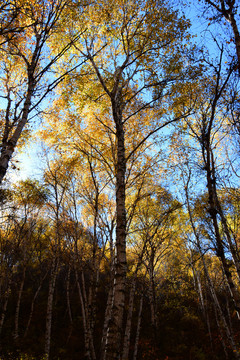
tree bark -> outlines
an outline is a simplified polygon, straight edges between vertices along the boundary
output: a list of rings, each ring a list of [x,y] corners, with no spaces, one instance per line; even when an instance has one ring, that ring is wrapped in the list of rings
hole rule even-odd
[[[139,342],[140,335],[141,323],[142,316],[143,300],[143,292],[141,295],[139,307],[138,318],[136,333],[135,343],[134,348],[133,360],[135,360],[137,359],[137,355]]]
[[[131,331],[132,319],[134,304],[134,298],[136,286],[136,276],[134,276],[134,278],[132,282],[129,296],[128,311],[125,329],[125,331],[123,343],[122,360],[128,360],[129,358],[129,353],[130,341]]]
[[[151,313],[151,325],[153,330],[153,334],[154,346],[156,346],[157,340],[157,325],[156,306],[156,296],[154,276],[154,263],[155,253],[154,249],[151,249],[150,257],[149,262],[149,270],[148,268],[150,281],[149,292],[150,309]]]
[[[210,147],[210,142],[211,141],[207,140],[205,145],[205,156],[204,156],[207,175],[207,187],[208,191],[209,211],[210,217],[211,217],[215,234],[216,250],[216,254],[220,260],[222,264],[223,269],[227,282],[229,289],[230,294],[239,320],[240,320],[240,312],[239,295],[235,286],[229,266],[225,256],[222,238],[220,232],[217,216],[220,212],[220,218],[223,211],[220,209],[220,203],[218,199],[217,191],[216,186],[216,182],[215,165],[212,151]]]
[[[205,260],[204,255],[202,252],[199,236],[193,220],[192,213],[190,206],[188,192],[188,185],[190,178],[188,178],[188,180],[185,186],[185,191],[187,203],[187,205],[190,221],[196,241],[197,248],[201,256],[201,258],[203,265],[204,271],[213,301],[214,305],[214,308],[216,312],[219,316],[227,337],[228,342],[234,354],[235,359],[239,360],[240,358],[240,354],[230,330],[218,299],[210,276],[207,267]],[[225,346],[223,342],[223,344],[225,350]]]
[[[72,333],[73,327],[73,322],[71,306],[70,299],[70,282],[71,268],[69,264],[68,270],[66,284],[66,293],[67,305],[67,309],[69,317],[70,324],[70,328],[67,340],[67,344],[70,339]]]
[[[45,346],[44,353],[47,360],[48,360],[50,355],[51,335],[52,324],[53,308],[53,300],[55,289],[57,275],[58,269],[59,264],[55,254],[52,264],[52,268],[50,276],[49,285],[48,298],[47,302],[46,323],[45,342]]]
[[[194,287],[196,292],[197,292],[199,300],[199,304],[200,310],[202,314],[204,320],[206,324],[207,329],[209,336],[212,353],[214,354],[213,344],[211,328],[208,313],[208,308],[206,303],[205,303],[202,286],[200,275],[200,272],[195,268],[194,263],[192,257],[192,252],[191,255],[191,265],[193,272]]]
[[[238,360],[240,359],[240,354],[235,342],[234,338],[228,325],[225,317],[215,291],[214,286],[210,277],[208,271],[205,261],[204,256],[202,256],[202,261],[204,266],[204,270],[209,286],[211,295],[212,295],[214,305],[217,312],[219,316],[227,337],[228,342],[233,352],[235,358]]]
[[[2,313],[0,323],[0,337],[1,337],[3,325],[4,323],[6,312],[9,298],[11,291],[11,286],[12,280],[11,277],[8,283],[7,289],[4,295],[5,300],[3,304]]]
[[[47,276],[48,272],[49,271],[47,271],[44,276],[41,280],[39,285],[34,295],[33,299],[31,303],[31,307],[28,320],[24,334],[24,338],[26,337],[29,330],[29,329],[31,322],[33,314],[35,302],[40,291],[42,287],[43,282]]]
[[[113,299],[113,281],[112,279],[111,284],[112,284],[109,289],[106,307],[105,312],[103,328],[103,332],[102,336],[100,354],[100,360],[104,360],[105,358],[106,346],[108,327],[109,327],[109,323],[111,316],[111,310]]]
[[[22,279],[21,281],[19,290],[18,295],[16,307],[15,318],[15,325],[14,336],[14,340],[16,343],[19,336],[19,317],[20,307],[23,290],[24,284],[25,282],[26,266],[25,264],[24,266]]]
[[[115,267],[114,282],[113,297],[111,313],[111,318],[109,322],[109,326],[107,335],[106,348],[104,360],[115,360],[119,359],[120,355],[123,317],[125,301],[126,264],[126,219],[125,196],[125,181],[126,167],[125,146],[124,131],[122,119],[122,113],[121,94],[115,94],[115,99],[112,98],[112,104],[113,118],[116,125],[117,149],[116,180],[116,248]]]

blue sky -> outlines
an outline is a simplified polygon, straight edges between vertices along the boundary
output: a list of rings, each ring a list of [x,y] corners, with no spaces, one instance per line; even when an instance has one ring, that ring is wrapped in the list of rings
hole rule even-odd
[[[226,26],[222,27],[218,25],[214,25],[208,26],[208,22],[201,14],[199,10],[199,5],[195,5],[194,1],[186,6],[184,10],[186,17],[190,19],[192,23],[191,32],[197,36],[193,39],[197,44],[206,46],[213,57],[216,53],[216,45],[213,40],[211,32],[220,34],[224,37],[223,31],[227,31]],[[29,144],[16,154],[14,158],[20,162],[17,165],[20,167],[21,171],[11,171],[9,175],[13,181],[20,179],[24,179],[28,177],[38,177],[41,173],[41,165],[42,161],[40,153],[41,149],[40,143],[36,139],[30,140]]]

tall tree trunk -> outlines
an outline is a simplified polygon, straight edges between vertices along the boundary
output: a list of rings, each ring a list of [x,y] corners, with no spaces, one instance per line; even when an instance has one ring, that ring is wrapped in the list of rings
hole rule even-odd
[[[202,252],[201,245],[198,233],[193,220],[192,213],[189,200],[188,189],[188,185],[190,180],[190,176],[187,182],[185,185],[185,193],[186,195],[187,205],[190,221],[196,241],[198,250],[201,256],[202,264],[203,262],[204,271],[213,301],[214,305],[214,308],[219,316],[227,337],[228,342],[233,352],[235,359],[240,360],[240,354],[230,330],[218,299],[210,276],[207,268],[205,260],[204,255]]]
[[[7,307],[9,298],[11,291],[11,287],[12,279],[10,278],[8,283],[6,291],[4,295],[4,301],[3,305],[1,318],[0,321],[0,337],[1,339],[2,330],[6,314]]]
[[[113,298],[111,312],[111,318],[109,322],[109,326],[107,335],[106,348],[104,360],[116,360],[120,358],[121,340],[123,325],[123,317],[125,301],[126,264],[126,218],[125,195],[125,177],[126,169],[125,146],[123,123],[122,121],[121,96],[116,94],[115,99],[112,98],[112,104],[113,116],[116,126],[117,148],[116,180],[116,249],[115,268],[114,281]]]
[[[88,316],[89,315],[88,310],[88,305],[86,295],[85,283],[83,271],[82,272],[82,287],[81,287],[79,278],[76,264],[74,264],[75,274],[77,285],[80,302],[81,305],[82,315],[84,334],[84,359],[89,360],[95,360],[96,358],[95,352],[93,344],[93,335],[91,332],[90,322]]]
[[[216,199],[216,204],[219,216],[220,216],[222,225],[223,225],[223,229],[226,236],[230,252],[231,252],[233,260],[236,270],[238,278],[239,284],[240,282],[240,260],[238,252],[236,249],[234,243],[233,245],[231,234],[228,225],[227,220],[225,216],[220,202],[218,196],[217,191],[215,195]]]
[[[45,346],[44,353],[47,360],[49,359],[50,354],[51,334],[52,326],[53,306],[53,301],[55,289],[57,275],[58,271],[59,261],[56,257],[56,253],[55,255],[52,264],[52,266],[49,283],[49,287],[47,304],[46,321],[45,343]]]
[[[113,299],[113,279],[112,279],[108,294],[107,302],[105,312],[103,328],[103,332],[102,336],[100,354],[100,360],[104,360],[105,358],[106,345],[107,337],[107,333],[111,316],[111,310]]]
[[[40,291],[42,287],[43,282],[47,276],[48,272],[49,271],[47,271],[41,280],[39,285],[34,295],[33,299],[31,303],[31,307],[28,320],[24,334],[24,339],[27,336],[31,322],[33,314],[35,302]]]
[[[234,337],[227,323],[226,318],[224,314],[221,306],[218,300],[213,283],[208,271],[206,263],[204,257],[203,253],[201,258],[203,263],[204,269],[205,274],[206,276],[210,291],[213,301],[215,308],[219,316],[227,337],[228,342],[234,354],[235,359],[239,360],[240,358],[240,354],[238,349],[236,345]]]
[[[15,316],[15,323],[14,336],[14,340],[16,343],[19,336],[19,317],[20,307],[23,290],[24,285],[25,281],[26,267],[26,265],[24,265],[22,278],[21,281],[19,290],[17,300]]]
[[[129,358],[129,353],[130,341],[131,331],[132,319],[134,304],[134,298],[136,286],[136,276],[134,276],[134,278],[132,281],[129,297],[128,310],[126,323],[125,330],[124,338],[123,343],[122,360],[128,360]]]
[[[66,285],[66,293],[67,307],[68,313],[70,324],[70,328],[67,340],[67,344],[68,343],[72,334],[73,326],[73,321],[71,308],[70,299],[70,281],[71,269],[70,264],[68,268],[68,269]]]
[[[199,300],[200,308],[203,318],[206,324],[210,340],[211,348],[213,355],[214,353],[213,344],[211,328],[208,313],[208,309],[204,299],[202,285],[200,276],[199,271],[195,268],[192,256],[192,252],[191,255],[191,264],[193,272],[194,286],[196,292],[197,292]]]
[[[88,296],[87,302],[88,306],[87,312],[88,311],[89,328],[90,338],[90,348],[92,359],[94,360],[96,359],[95,348],[94,349],[93,335],[95,323],[96,303],[96,299],[98,286],[99,274],[99,266],[97,266],[97,254],[98,246],[97,229],[99,213],[99,191],[94,172],[90,162],[91,174],[94,184],[95,189],[94,206],[94,220],[93,243],[93,247],[92,262],[90,270],[90,276]]]
[[[77,285],[80,302],[81,306],[82,314],[83,327],[84,333],[84,359],[86,359],[90,360],[89,338],[87,327],[86,311],[85,306],[83,294],[80,284],[79,279],[77,268],[76,264],[74,264],[75,270],[75,274]]]
[[[204,145],[205,155],[204,156],[207,174],[207,187],[208,191],[209,211],[210,217],[211,217],[215,234],[216,254],[220,260],[222,264],[223,269],[227,282],[229,289],[230,294],[239,320],[240,320],[240,312],[239,295],[234,283],[228,262],[227,262],[224,251],[223,242],[220,232],[217,216],[219,213],[219,209],[220,205],[217,194],[216,183],[215,164],[212,151],[210,145],[209,135]]]
[[[93,326],[92,328],[93,322],[92,314],[93,298],[93,285],[91,280],[90,280],[89,293],[87,298],[87,293],[85,281],[85,276],[83,271],[81,272],[82,284],[82,289],[84,304],[86,323],[86,338],[85,343],[87,347],[87,354],[86,359],[89,358],[89,360],[94,360],[96,359],[93,341]],[[92,277],[92,274],[90,274],[90,278]]]
[[[226,360],[230,359],[229,358],[229,355],[227,350],[227,346],[225,340],[225,335],[223,331],[222,327],[219,320],[219,316],[217,311],[216,306],[214,306],[214,310],[217,327],[220,335],[220,341],[222,345]]]
[[[126,322],[125,331],[123,342],[122,360],[128,360],[129,356],[130,340],[131,332],[132,320],[134,305],[134,299],[136,287],[137,279],[138,272],[140,267],[142,264],[143,257],[145,253],[147,242],[148,244],[148,237],[146,237],[140,254],[138,260],[132,281],[130,291],[129,297],[128,310]]]
[[[154,258],[155,256],[154,251],[152,248],[150,256],[149,271],[150,282],[149,291],[150,310],[151,312],[151,324],[153,331],[153,336],[154,346],[158,345],[157,344],[157,325],[156,306],[156,299],[155,290],[154,271]]]
[[[136,333],[135,343],[134,347],[133,360],[137,360],[137,356],[139,341],[140,336],[141,322],[142,317],[143,299],[143,292],[141,295],[139,307],[138,317]]]
[[[104,360],[105,354],[107,337],[107,333],[111,316],[111,311],[113,299],[113,295],[114,271],[114,264],[115,258],[114,260],[113,241],[113,223],[111,223],[111,225],[109,233],[110,253],[110,262],[111,260],[110,267],[110,276],[109,285],[110,283],[108,294],[107,302],[105,312],[103,327],[101,343],[100,354],[100,360]]]

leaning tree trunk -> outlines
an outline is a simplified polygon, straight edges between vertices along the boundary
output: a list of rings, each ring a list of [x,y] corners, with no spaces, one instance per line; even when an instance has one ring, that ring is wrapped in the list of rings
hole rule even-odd
[[[228,342],[234,354],[234,356],[236,360],[240,360],[240,354],[235,342],[235,340],[228,325],[224,314],[218,299],[210,276],[208,270],[202,250],[199,235],[195,226],[190,205],[188,191],[188,186],[190,179],[189,177],[188,180],[186,184],[185,185],[185,191],[187,203],[188,212],[190,220],[194,235],[196,239],[197,247],[200,254],[203,265],[204,271],[213,301],[214,307],[214,309],[218,315],[221,320]],[[217,321],[217,316],[216,319]]]
[[[192,256],[192,252],[191,255],[191,265],[193,273],[194,288],[196,292],[198,295],[199,303],[199,307],[206,325],[210,341],[212,353],[214,354],[214,352],[212,336],[211,328],[208,313],[208,309],[207,304],[205,304],[204,296],[202,286],[200,275],[199,271],[195,268],[194,262]]]
[[[30,70],[29,74],[28,89],[26,97],[24,104],[21,118],[18,123],[14,131],[13,135],[9,138],[9,129],[8,122],[6,123],[3,136],[1,143],[2,147],[1,146],[0,159],[0,186],[3,180],[3,179],[6,174],[9,164],[11,158],[13,154],[18,141],[22,133],[25,126],[26,126],[31,105],[31,100],[34,92],[35,86],[34,80],[32,75],[34,70]]]
[[[24,334],[23,338],[27,337],[27,336],[32,319],[33,315],[34,308],[35,304],[35,302],[42,287],[44,281],[48,274],[48,269],[41,279],[38,287],[36,291],[35,292],[33,299],[32,299],[30,311],[29,315],[28,320]]]
[[[216,190],[215,192],[216,202],[218,213],[221,219],[221,224],[222,222],[224,232],[226,236],[230,252],[231,252],[233,260],[236,270],[238,278],[238,282],[240,283],[240,261],[238,251],[232,241],[231,233],[230,232],[226,217],[225,216],[220,202]]]
[[[230,294],[239,320],[240,320],[240,311],[239,294],[234,283],[230,269],[227,260],[225,256],[223,242],[220,231],[218,221],[217,215],[219,214],[219,204],[216,186],[215,164],[210,144],[210,140],[207,138],[205,145],[205,166],[207,174],[207,186],[208,192],[209,212],[212,222],[215,234],[216,250],[216,254],[220,260],[222,264],[223,269],[229,289]]]
[[[227,345],[225,341],[225,335],[221,326],[219,316],[217,312],[217,310],[215,306],[214,307],[214,312],[217,326],[219,333],[219,337],[221,344],[222,345],[225,356],[225,359],[227,360],[229,359],[229,355],[227,349]]]
[[[204,266],[204,270],[209,286],[210,291],[213,301],[214,306],[218,315],[219,315],[220,320],[223,325],[228,342],[233,352],[235,359],[239,360],[240,358],[240,354],[233,335],[231,332],[231,330],[228,325],[227,322],[226,318],[224,314],[221,306],[219,302],[211,279],[205,262],[204,255],[202,255],[202,261]]]

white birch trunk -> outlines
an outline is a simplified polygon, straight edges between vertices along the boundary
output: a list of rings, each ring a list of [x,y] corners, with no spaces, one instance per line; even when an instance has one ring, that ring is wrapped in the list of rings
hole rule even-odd
[[[107,334],[110,318],[111,320],[111,311],[113,299],[113,285],[111,285],[108,294],[107,303],[105,311],[104,322],[103,327],[103,331],[101,343],[100,358],[100,360],[105,360],[106,343],[107,339]]]
[[[42,278],[40,283],[34,295],[33,299],[31,303],[31,307],[28,320],[24,334],[24,339],[27,336],[31,322],[33,314],[35,302],[40,291],[42,287],[43,282],[45,279],[48,273],[47,271],[46,273],[43,278]]]
[[[139,307],[138,318],[136,333],[135,343],[134,347],[133,360],[137,360],[138,347],[139,343],[140,334],[141,324],[142,315],[143,301],[143,292],[141,295]]]
[[[55,289],[57,275],[58,269],[58,260],[55,254],[52,265],[52,270],[50,276],[49,284],[48,299],[47,303],[46,322],[45,342],[45,346],[44,353],[47,360],[48,360],[50,355],[51,335],[52,326],[53,306],[53,301]]]
[[[8,285],[5,295],[5,299],[2,310],[2,315],[0,321],[0,340],[1,338],[2,330],[6,314],[7,307],[10,293],[11,293],[11,285],[12,281],[10,278]]]
[[[113,118],[116,126],[117,148],[116,182],[116,255],[115,266],[113,298],[111,314],[107,335],[105,360],[115,360],[119,359],[121,350],[121,339],[123,328],[123,317],[125,302],[126,263],[126,226],[125,187],[126,160],[125,153],[125,144],[123,124],[122,120],[121,99],[121,95],[116,92],[112,99],[112,106]]]
[[[134,277],[130,291],[129,298],[128,311],[125,329],[125,331],[123,343],[122,360],[128,360],[129,356],[130,339],[131,333],[132,318],[133,312],[134,302],[134,298],[136,286],[136,277]]]
[[[202,256],[202,261],[204,266],[204,270],[209,286],[210,290],[213,300],[216,310],[220,318],[221,322],[223,325],[228,342],[234,354],[235,359],[239,360],[240,358],[240,354],[235,342],[234,338],[228,325],[225,317],[215,291],[214,286],[210,277],[208,271],[205,261],[204,256]]]
[[[67,344],[69,341],[72,333],[73,327],[73,321],[71,308],[70,297],[70,283],[71,267],[69,266],[67,275],[66,288],[66,293],[67,307],[68,313],[70,324],[70,328],[67,340]]]
[[[19,336],[19,319],[20,307],[23,290],[24,284],[25,282],[26,266],[24,266],[22,279],[21,282],[18,294],[17,302],[16,306],[15,319],[15,325],[14,336],[14,341],[16,342]]]

